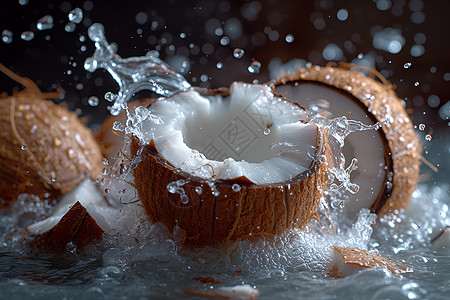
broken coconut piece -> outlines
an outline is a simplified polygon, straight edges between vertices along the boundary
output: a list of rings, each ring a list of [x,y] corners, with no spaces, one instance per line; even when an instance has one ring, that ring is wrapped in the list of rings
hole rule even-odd
[[[431,243],[434,249],[439,250],[444,249],[449,250],[450,248],[450,226],[447,226],[445,229],[441,230],[439,234],[431,240]]]
[[[413,271],[410,268],[399,264],[392,260],[384,258],[374,251],[363,250],[356,248],[349,248],[337,246],[331,246],[332,256],[332,267],[329,272],[331,276],[338,278],[339,277],[344,277],[355,273],[363,269],[378,267],[384,268],[395,274],[399,274]]]
[[[106,201],[98,190],[93,182],[89,180],[85,180],[73,190],[65,195],[56,206],[51,216],[41,221],[39,221],[27,227],[27,231],[37,237],[31,242],[31,246],[40,250],[62,253],[66,252],[66,246],[70,241],[75,245],[78,250],[83,249],[88,243],[101,238],[104,232],[108,232],[110,228],[104,217],[98,211],[103,207],[109,206]]]
[[[358,159],[357,168],[351,175],[351,181],[359,185],[360,189],[358,193],[349,195],[349,200],[345,204],[345,209],[352,215],[356,215],[363,208],[368,208],[380,215],[394,212],[394,210],[406,207],[416,186],[419,172],[421,146],[412,124],[401,101],[394,92],[393,86],[380,75],[380,83],[358,71],[348,68],[364,68],[356,65],[341,64],[336,67],[329,66],[325,67],[314,66],[310,68],[302,68],[295,72],[278,79],[275,83],[275,90],[288,98],[308,107],[313,104],[320,106],[323,101],[330,106],[325,109],[332,113],[333,117],[345,116],[349,119],[372,125],[378,122],[384,122],[381,130],[356,132],[351,134],[346,138],[343,153],[349,162],[353,157]],[[371,69],[374,74],[378,74],[375,70]]]
[[[100,174],[102,157],[100,149],[88,128],[81,122],[76,114],[70,111],[63,105],[57,105],[46,99],[44,95],[31,80],[17,76],[0,64],[0,70],[15,80],[23,84],[27,88],[12,96],[0,97],[0,207],[10,207],[20,193],[34,194],[42,199],[52,196],[56,198],[63,195],[71,190],[87,177],[95,178]]]
[[[167,99],[156,101],[148,107],[148,113],[139,110],[141,121],[131,145],[131,152],[141,160],[134,170],[136,188],[151,222],[161,222],[185,238],[186,243],[195,245],[218,244],[255,237],[277,235],[289,228],[305,226],[316,212],[325,182],[325,163],[319,160],[325,149],[321,133],[316,125],[308,122],[308,116],[305,109],[280,97],[275,97],[267,86],[238,83],[233,83],[229,90],[201,95],[192,90],[179,93]]]
[[[184,294],[188,296],[205,297],[209,298],[230,299],[244,299],[253,300],[258,298],[260,294],[258,290],[254,288],[247,284],[243,285],[240,285],[228,287],[220,287],[208,290],[196,289],[192,289],[184,291]]]

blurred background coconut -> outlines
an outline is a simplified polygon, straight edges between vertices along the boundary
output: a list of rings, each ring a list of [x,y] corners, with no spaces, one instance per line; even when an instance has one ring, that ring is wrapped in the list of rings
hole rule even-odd
[[[234,80],[266,82],[283,70],[288,72],[309,62],[322,65],[329,61],[345,61],[374,67],[397,87],[396,91],[405,102],[424,146],[424,156],[441,170],[436,174],[424,167],[423,181],[445,182],[450,170],[450,160],[445,160],[450,151],[449,127],[450,105],[450,60],[448,54],[450,47],[450,17],[450,0],[425,0],[341,0],[280,1],[272,0],[248,1],[205,0],[197,1],[139,1],[131,0],[124,2],[100,1],[41,1],[15,0],[0,3],[0,61],[20,75],[32,78],[45,92],[61,86],[67,93],[55,102],[64,101],[81,116],[87,116],[91,127],[97,127],[108,114],[108,102],[102,98],[106,92],[119,90],[112,78],[103,69],[91,74],[83,69],[84,60],[93,54],[94,46],[87,36],[87,28],[94,22],[104,23],[108,40],[117,43],[121,57],[142,56],[149,51],[157,51],[160,57],[181,73],[194,85],[208,87],[228,86]],[[1,75],[0,90],[10,93],[15,83]],[[136,97],[152,95],[141,93]]]

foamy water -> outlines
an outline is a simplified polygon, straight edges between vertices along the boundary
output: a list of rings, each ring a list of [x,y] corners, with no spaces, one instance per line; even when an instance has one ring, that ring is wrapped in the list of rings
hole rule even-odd
[[[11,299],[33,296],[39,298],[59,297],[79,298],[80,290],[83,299],[128,297],[133,298],[145,297],[171,299],[177,299],[187,290],[194,288],[215,289],[221,286],[248,284],[259,290],[261,299],[315,297],[323,299],[345,298],[350,299],[443,299],[449,291],[450,275],[446,269],[450,262],[449,249],[432,249],[430,241],[437,230],[448,224],[448,185],[432,186],[421,184],[414,194],[409,209],[392,218],[381,219],[373,228],[373,233],[370,225],[375,217],[364,210],[355,224],[344,226],[334,235],[324,230],[317,224],[313,224],[310,233],[295,230],[287,233],[274,244],[263,241],[254,243],[244,242],[225,251],[211,248],[189,250],[181,247],[171,239],[171,235],[163,226],[153,225],[139,217],[139,207],[132,208],[136,215],[135,222],[128,220],[128,232],[105,237],[99,244],[89,246],[84,254],[68,253],[64,256],[44,255],[31,252],[20,238],[24,235],[16,230],[25,227],[48,212],[49,206],[45,204],[29,203],[25,197],[15,204],[11,214],[3,214],[0,219],[1,229],[0,267],[2,280],[0,286],[4,297]],[[389,257],[412,268],[415,272],[402,275],[394,275],[383,269],[377,268],[364,270],[345,278],[335,279],[326,274],[330,263],[328,253],[330,245],[338,245],[376,250],[385,257]],[[215,284],[201,283],[193,279],[199,277],[212,277],[221,283]]]

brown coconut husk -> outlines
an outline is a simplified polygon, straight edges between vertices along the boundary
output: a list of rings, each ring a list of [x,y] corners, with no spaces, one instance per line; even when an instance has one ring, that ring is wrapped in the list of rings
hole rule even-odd
[[[30,247],[37,250],[61,254],[72,250],[67,248],[68,243],[72,243],[77,251],[82,251],[86,245],[94,241],[102,238],[104,231],[89,214],[86,209],[78,200],[70,209],[53,228],[41,234],[35,236],[35,237],[30,243]]]
[[[63,105],[57,105],[45,98],[55,96],[55,94],[43,94],[30,79],[19,77],[0,64],[0,70],[10,77],[24,85],[25,89],[10,96],[3,94],[0,99],[0,207],[10,207],[19,194],[25,193],[37,195],[41,198],[52,197],[57,197],[70,191],[83,180],[88,177],[96,178],[100,175],[102,154],[99,147],[92,135],[91,131],[81,122],[76,114],[70,111]]]
[[[419,174],[420,160],[422,148],[419,142],[412,123],[401,101],[396,94],[393,86],[377,72],[373,69],[345,63],[334,66],[330,65],[325,67],[315,66],[308,68],[302,68],[275,81],[275,85],[286,84],[290,82],[315,82],[339,89],[343,93],[352,98],[357,99],[363,106],[367,108],[366,113],[373,116],[379,122],[384,122],[388,113],[393,116],[383,124],[382,129],[386,140],[385,151],[388,161],[392,161],[392,191],[386,184],[375,202],[370,209],[380,215],[392,213],[399,209],[407,207],[413,191],[416,189]],[[366,69],[379,78],[381,82],[365,75],[361,72],[350,68]],[[366,95],[373,95],[373,99],[366,97]]]
[[[167,226],[177,238],[183,240],[185,245],[201,246],[210,245],[217,246],[228,245],[232,242],[247,239],[256,239],[262,237],[273,237],[282,233],[291,228],[302,228],[315,216],[326,185],[326,162],[315,160],[307,171],[286,182],[262,185],[256,185],[244,176],[235,179],[217,180],[213,184],[220,195],[214,196],[211,187],[206,180],[178,170],[161,156],[152,140],[148,145],[141,145],[137,138],[132,138],[131,151],[134,158],[140,160],[133,172],[135,179],[135,186],[148,216],[152,223],[160,222]],[[182,186],[189,200],[187,204],[182,203],[179,195],[168,193],[167,184],[182,179],[188,182]],[[323,136],[319,131],[317,145],[316,154],[330,156]],[[242,187],[238,192],[233,191],[232,186],[235,182]],[[200,195],[194,190],[198,185],[203,189]]]

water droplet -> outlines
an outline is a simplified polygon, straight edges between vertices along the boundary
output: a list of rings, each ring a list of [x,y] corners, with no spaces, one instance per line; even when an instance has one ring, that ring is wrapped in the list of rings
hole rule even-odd
[[[78,24],[82,21],[83,17],[83,11],[79,8],[77,7],[69,13],[68,17],[71,22]]]
[[[21,146],[21,150],[25,150],[29,147],[25,144],[24,144]]]
[[[19,0],[19,4],[23,6],[28,4],[29,2],[29,0]]]
[[[241,190],[241,186],[240,185],[235,183],[235,184],[232,185],[232,190],[235,192],[239,192]]]
[[[337,16],[338,20],[342,21],[346,21],[348,17],[348,13],[347,9],[343,8],[344,9],[340,9],[337,13]]]
[[[94,96],[91,96],[88,100],[88,104],[93,107],[94,107],[98,106],[99,102],[99,101],[98,97]]]
[[[263,132],[265,134],[263,135],[267,135],[266,136],[270,134],[270,129],[269,128],[265,128]]]
[[[243,49],[239,48],[235,48],[233,52],[233,56],[238,59],[242,58],[244,56],[245,52]]]
[[[222,69],[223,65],[223,63],[222,62],[218,62],[216,65],[217,69]]]
[[[110,193],[110,189],[109,188],[105,188],[104,192],[107,194]]]
[[[7,44],[10,44],[12,42],[13,38],[13,33],[11,31],[7,30],[3,30],[2,33],[1,37],[3,42]]]
[[[249,65],[248,70],[250,73],[255,74],[259,73],[261,67],[261,63],[258,61],[254,61]]]
[[[31,41],[34,37],[34,33],[31,31],[25,31],[21,34],[21,38],[25,41]]]
[[[113,102],[117,97],[117,95],[111,92],[107,92],[104,97],[107,100],[111,102]]]
[[[406,69],[410,68],[412,64],[413,63],[405,63],[403,67]]]
[[[102,164],[107,166],[111,164],[110,163],[108,159],[107,158],[103,158],[102,160]]]
[[[75,23],[71,22],[70,22],[66,24],[65,27],[65,31],[71,33],[69,32],[74,32],[76,28],[76,27]]]
[[[71,253],[74,254],[76,253],[76,249],[77,249],[76,245],[72,242],[68,242],[66,245],[66,250]]]
[[[425,136],[425,140],[427,141],[431,141],[432,139],[432,135],[428,134]]]
[[[420,128],[418,129],[422,131],[425,130],[425,126],[426,128],[425,124],[419,124],[418,128]]]
[[[291,34],[287,34],[289,35],[286,35],[285,39],[287,43],[292,43],[294,40],[294,36]]]
[[[416,87],[420,85],[420,83],[419,82],[415,82],[414,85],[415,87],[416,85]]]
[[[186,37],[186,33],[182,32],[183,33],[179,33],[181,34],[179,35],[181,39],[187,38]]]
[[[54,25],[53,22],[53,17],[50,15],[46,15],[38,20],[36,25],[37,29],[41,31],[44,30],[52,29]]]
[[[109,175],[111,172],[112,171],[108,168],[104,168],[101,170],[101,174],[107,176],[105,175]]]
[[[202,187],[201,186],[197,186],[195,189],[195,192],[200,195],[201,193],[202,195]]]
[[[90,72],[94,72],[97,68],[98,64],[97,65],[97,61],[92,58],[87,58],[85,61],[84,66],[85,70]]]
[[[229,37],[225,36],[220,39],[220,44],[223,46],[225,46],[229,44],[230,42],[230,41]]]
[[[118,131],[124,131],[125,127],[120,121],[115,121],[113,124],[113,130]]]

